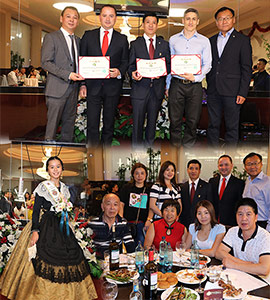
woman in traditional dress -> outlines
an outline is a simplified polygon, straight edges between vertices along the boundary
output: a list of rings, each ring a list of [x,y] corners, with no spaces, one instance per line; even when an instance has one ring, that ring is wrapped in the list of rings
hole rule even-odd
[[[70,197],[69,188],[63,183],[59,181],[63,170],[63,162],[57,157],[52,157],[47,160],[46,169],[51,179],[44,181],[38,185],[34,192],[35,196],[32,223],[28,223],[21,235],[13,251],[9,261],[0,279],[0,286],[1,294],[12,300],[58,300],[62,299],[69,300],[89,300],[98,298],[90,274],[90,268],[76,239],[68,224],[68,212],[72,207],[72,203],[68,200]],[[27,249],[30,246],[32,250],[36,248],[36,252],[30,262]]]

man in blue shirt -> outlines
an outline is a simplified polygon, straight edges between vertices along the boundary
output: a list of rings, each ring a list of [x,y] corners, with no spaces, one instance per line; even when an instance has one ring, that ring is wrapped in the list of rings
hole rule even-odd
[[[197,125],[200,119],[202,103],[202,87],[201,82],[209,71],[210,71],[212,58],[210,42],[207,38],[196,31],[197,26],[199,23],[199,15],[197,10],[193,8],[190,8],[185,11],[182,21],[184,25],[184,29],[179,33],[172,36],[169,41],[171,55],[200,55],[201,59],[201,73],[196,75],[190,73],[168,76],[167,83],[167,90],[169,87],[169,110],[171,143],[175,146],[179,147],[182,144],[187,147],[192,147],[196,141],[196,133]],[[183,119],[184,115],[186,120],[185,125],[184,134],[182,138],[182,129]]]
[[[225,138],[225,144],[235,146],[239,138],[239,118],[241,105],[246,99],[251,78],[252,56],[251,58],[252,51],[249,37],[245,36],[234,29],[235,18],[234,11],[230,8],[226,7],[222,7],[215,13],[216,25],[220,32],[210,38],[213,59],[211,71],[207,75],[207,104],[209,120],[207,135],[209,144],[216,147],[219,143],[220,129],[223,111],[226,129]]]
[[[258,219],[257,224],[262,227],[270,231],[270,177],[264,174],[262,170],[262,156],[257,153],[251,152],[245,157],[243,161],[245,169],[249,176],[246,182],[243,194],[243,197],[248,197],[253,198],[256,202],[258,206]]]

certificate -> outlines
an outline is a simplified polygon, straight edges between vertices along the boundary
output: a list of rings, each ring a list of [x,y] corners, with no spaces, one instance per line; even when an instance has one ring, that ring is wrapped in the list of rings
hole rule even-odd
[[[196,75],[201,74],[201,55],[197,54],[191,54],[189,55],[171,55],[171,74],[176,75],[178,75],[186,73],[190,73]]]
[[[136,59],[137,69],[137,73],[143,77],[150,78],[154,78],[158,77],[165,76],[167,75],[167,71],[165,57],[161,57],[163,58],[153,59],[152,60],[146,59]]]
[[[88,79],[99,79],[110,78],[110,57],[108,56],[98,56],[96,57],[92,56],[79,56],[79,74],[85,78]]]

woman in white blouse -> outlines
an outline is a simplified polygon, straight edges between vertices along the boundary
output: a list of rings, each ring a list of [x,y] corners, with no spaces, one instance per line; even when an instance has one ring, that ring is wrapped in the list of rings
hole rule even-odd
[[[186,242],[187,249],[189,249],[194,241],[195,239],[200,249],[199,252],[204,255],[214,257],[217,249],[221,242],[225,234],[226,230],[224,225],[218,223],[215,217],[215,212],[212,203],[207,200],[203,200],[198,202],[196,206],[195,213],[195,223],[191,224],[190,223],[188,236]]]

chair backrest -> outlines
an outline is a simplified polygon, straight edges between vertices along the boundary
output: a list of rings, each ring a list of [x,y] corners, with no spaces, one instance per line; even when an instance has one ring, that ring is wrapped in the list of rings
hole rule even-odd
[[[7,76],[6,75],[2,75],[1,77],[1,81],[0,86],[10,86],[8,85]]]

